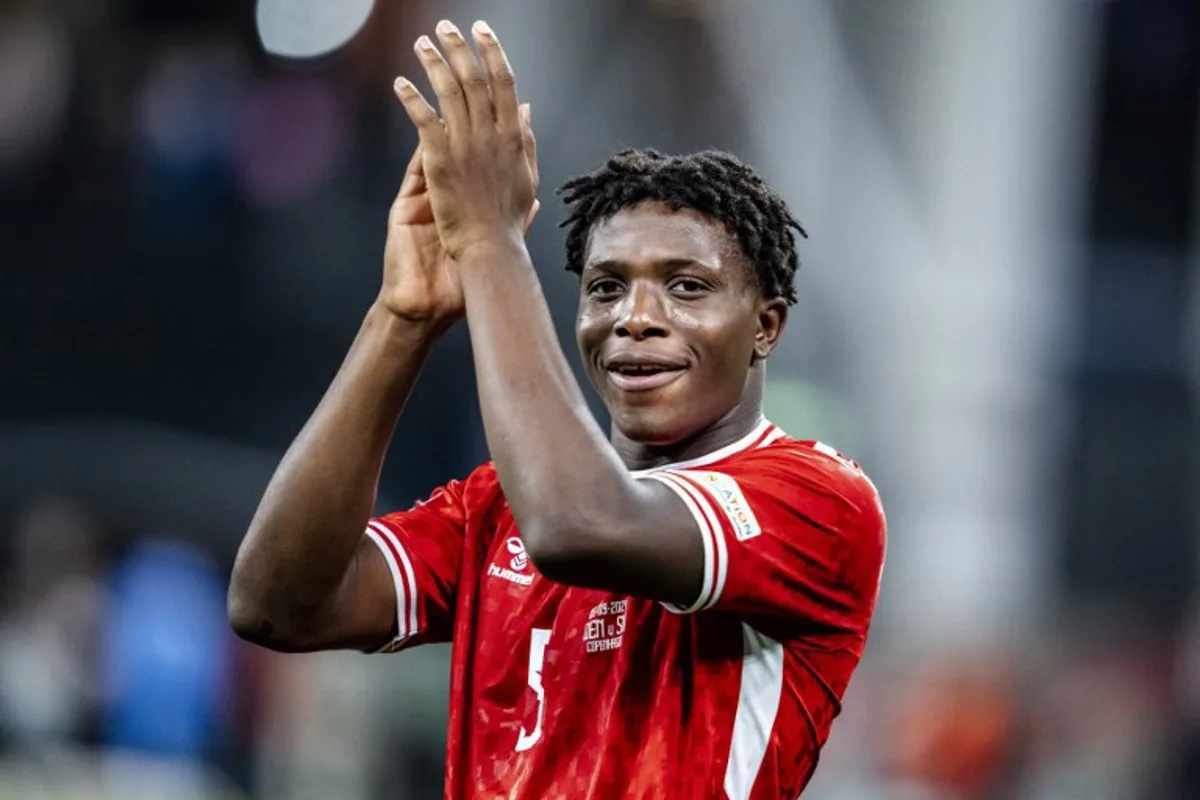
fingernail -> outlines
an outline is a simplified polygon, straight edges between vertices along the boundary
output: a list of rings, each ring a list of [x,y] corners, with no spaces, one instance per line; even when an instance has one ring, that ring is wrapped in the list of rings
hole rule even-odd
[[[437,31],[444,34],[450,34],[457,33],[457,29],[455,25],[448,20],[441,20],[437,26]]]
[[[417,41],[417,47],[422,50],[426,51],[430,51],[434,50],[434,45],[427,35],[422,35]]]
[[[475,22],[473,27],[474,31],[482,36],[491,37],[495,36],[489,25],[485,21],[481,20]]]
[[[398,93],[405,93],[412,90],[413,86],[411,82],[402,76],[395,78],[394,85],[394,90]]]

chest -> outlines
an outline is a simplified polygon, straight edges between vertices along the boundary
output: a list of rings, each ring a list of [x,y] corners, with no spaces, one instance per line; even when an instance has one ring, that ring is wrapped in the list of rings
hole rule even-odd
[[[740,664],[740,636],[723,633],[722,616],[688,617],[671,614],[655,601],[554,583],[537,571],[513,526],[502,530],[477,555],[469,591],[458,599],[451,692],[462,701],[452,708],[451,735],[479,781],[512,780],[521,775],[616,775],[617,765],[635,763],[643,753],[714,730],[709,707],[695,698],[728,696]]]
[[[660,633],[660,608],[652,602],[597,590],[561,585],[542,576],[530,559],[515,526],[507,526],[487,547],[473,592],[472,637],[480,651],[493,657],[485,661],[499,671],[508,671],[527,662],[530,653],[525,646],[544,650],[543,661],[571,666],[571,672],[587,672],[593,667],[603,670],[606,663],[621,656],[627,647],[636,648],[640,636]]]

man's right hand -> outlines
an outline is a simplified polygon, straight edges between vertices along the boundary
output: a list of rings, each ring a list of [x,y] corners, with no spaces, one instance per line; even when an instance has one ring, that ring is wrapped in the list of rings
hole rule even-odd
[[[428,326],[440,333],[464,316],[465,306],[461,283],[454,263],[443,247],[438,234],[426,185],[421,150],[418,146],[407,168],[399,191],[389,213],[388,232],[384,258],[384,275],[378,303],[402,320]],[[531,125],[528,105],[521,108],[522,125]],[[531,224],[540,204],[535,200],[525,228]],[[536,162],[530,167],[537,176]]]

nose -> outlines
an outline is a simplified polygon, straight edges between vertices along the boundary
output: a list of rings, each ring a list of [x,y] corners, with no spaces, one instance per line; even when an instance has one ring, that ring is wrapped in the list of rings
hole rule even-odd
[[[657,292],[651,287],[635,284],[630,289],[617,308],[614,330],[617,335],[629,337],[638,340],[658,336],[666,336],[668,332],[665,316],[665,309]]]

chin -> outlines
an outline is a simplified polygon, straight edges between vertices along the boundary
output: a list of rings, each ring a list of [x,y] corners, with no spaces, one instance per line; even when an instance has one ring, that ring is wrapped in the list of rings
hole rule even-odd
[[[610,408],[613,425],[629,440],[642,444],[660,447],[666,447],[687,439],[704,427],[682,417],[677,409],[671,405],[654,405],[656,406]]]

